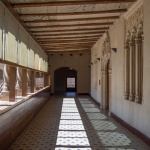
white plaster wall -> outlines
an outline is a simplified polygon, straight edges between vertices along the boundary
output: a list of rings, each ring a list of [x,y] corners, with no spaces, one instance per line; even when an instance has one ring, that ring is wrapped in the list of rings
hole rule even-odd
[[[123,95],[124,91],[124,46],[125,28],[125,24],[124,19],[123,17],[118,20],[109,30],[110,39],[111,43],[111,48],[115,47],[116,49],[117,47],[117,53],[111,51],[112,59],[112,94],[112,102],[111,111],[120,118],[149,137],[150,137],[150,116],[149,118],[150,112],[150,60],[150,8],[150,0],[144,0],[144,55],[144,62],[143,83],[143,102],[142,104],[138,104],[124,99]],[[96,91],[93,87],[93,81],[91,78],[91,95],[98,101],[99,101],[101,97],[99,93],[100,93],[100,91]],[[103,38],[101,38],[98,47],[102,47]],[[94,51],[93,53],[91,49],[91,55],[94,55]],[[93,77],[93,73],[91,73],[91,77]],[[91,72],[93,71],[91,68]]]
[[[98,63],[97,66],[98,70],[97,87],[95,87],[94,78],[94,65],[91,65],[91,97],[93,97],[97,102],[101,103],[101,95],[100,97],[101,93],[99,82],[100,78],[101,71],[100,73],[101,68],[101,64],[100,66],[101,62],[100,61],[96,62]]]
[[[49,55],[49,62],[50,68],[51,80],[52,90],[53,92],[54,84],[54,71],[59,68],[64,67],[70,67],[76,70],[77,72],[77,93],[90,93],[90,61],[90,57],[91,57],[89,53],[83,53],[83,55],[81,56],[78,54],[74,54],[71,56],[68,54],[63,54],[63,56],[59,55],[60,54]]]
[[[144,77],[143,86],[143,91],[144,89],[143,93],[144,94],[143,98],[144,100],[143,107],[143,115],[140,117],[143,117],[144,121],[143,119],[144,123],[145,121],[144,126],[145,130],[144,130],[146,134],[150,137],[150,0],[144,0],[144,55],[143,53],[144,61],[144,66],[143,79]]]
[[[95,66],[94,62],[96,52],[97,53],[97,57],[100,58],[102,46],[102,40],[98,40],[94,46],[93,47],[91,51],[91,63],[92,61],[93,65],[91,65],[91,97],[93,97],[97,102],[101,103],[101,85],[100,87],[101,83],[101,60],[97,62],[97,71],[98,69],[97,74],[98,72],[97,81],[97,86],[95,89],[95,84],[94,79],[95,81],[94,77],[95,79],[95,71],[94,64]]]

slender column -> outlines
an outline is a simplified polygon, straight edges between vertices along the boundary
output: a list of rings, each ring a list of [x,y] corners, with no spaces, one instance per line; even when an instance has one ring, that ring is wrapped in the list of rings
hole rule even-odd
[[[135,39],[136,43],[136,79],[135,86],[136,90],[135,91],[135,102],[140,103],[141,103],[142,99],[142,75],[143,71],[142,60],[143,53],[141,52],[143,52],[142,45],[142,36],[143,32],[142,30],[142,26],[139,26],[137,33],[136,40]]]
[[[9,74],[10,83],[9,90],[9,100],[10,102],[14,102],[15,100],[15,90],[16,76],[16,67],[14,67],[10,66],[10,70],[11,74]]]
[[[35,86],[36,90],[39,90],[39,80],[36,78],[39,78],[39,72],[36,72],[35,77],[36,85],[35,83],[36,88]]]
[[[26,96],[27,90],[27,69],[22,69],[22,96]]]
[[[34,73],[34,71],[31,71],[30,74],[30,80],[31,78],[30,87],[30,92],[33,93],[34,93],[35,80],[34,76],[35,78]]]
[[[30,92],[31,90],[31,78],[30,75],[31,77],[30,71],[31,70],[27,70],[27,92]]]
[[[3,74],[4,83],[2,87],[1,98],[1,100],[9,100],[9,71],[10,73],[9,66],[8,65],[4,65]]]
[[[47,82],[48,77],[47,79],[48,76],[45,72],[44,77],[44,87],[48,86],[47,85],[48,80]]]
[[[17,68],[17,83],[16,84],[17,96],[22,96],[22,69],[18,67]]]
[[[49,81],[51,81],[50,74],[48,74],[48,75],[47,79],[48,77],[47,81],[47,85],[50,86],[51,86],[51,82]]]
[[[130,90],[129,99],[130,101],[134,101],[135,97],[135,31],[134,28],[131,35],[130,44],[129,42],[130,46]]]
[[[106,108],[106,73],[104,69],[102,72],[102,104],[101,108],[104,109]]]
[[[44,73],[41,73],[41,84],[42,84],[41,88],[44,88]]]
[[[109,69],[109,113],[108,113],[110,117],[111,115],[111,109],[112,101],[112,97],[111,93],[112,91],[111,86],[112,82],[111,84],[112,76],[112,71],[113,70]]]
[[[141,103],[143,100],[143,56],[144,44],[143,45],[144,41],[144,34],[142,34],[142,45],[141,58],[141,65],[140,63],[141,67],[141,73],[140,71],[141,77],[141,93],[140,91],[141,95]]]
[[[130,66],[129,61],[129,50],[130,52],[129,45],[129,41],[130,35],[128,32],[124,46],[125,53],[124,57],[125,55],[124,62],[124,66],[125,64],[124,69],[124,98],[128,100],[129,98],[129,75],[130,71],[129,66],[130,68],[129,64]]]

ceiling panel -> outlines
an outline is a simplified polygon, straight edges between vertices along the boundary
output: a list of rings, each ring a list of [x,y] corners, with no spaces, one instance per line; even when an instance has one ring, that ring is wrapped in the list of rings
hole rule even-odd
[[[10,3],[9,9],[14,13],[12,10],[13,9],[18,16],[17,18],[22,21],[23,25],[36,40],[39,44],[45,51],[49,53],[60,52],[66,52],[77,51],[77,52],[90,50],[93,45],[109,28],[121,15],[127,11],[127,9],[137,0],[64,0],[8,0],[1,0],[5,3]]]

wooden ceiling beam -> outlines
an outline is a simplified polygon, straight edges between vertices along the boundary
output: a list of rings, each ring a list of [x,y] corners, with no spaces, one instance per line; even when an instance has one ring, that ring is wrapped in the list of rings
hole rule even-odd
[[[43,20],[39,19],[41,20],[37,20],[23,21],[26,23],[33,23],[31,24],[36,23],[44,23],[59,22],[69,22],[84,21],[93,21],[104,20],[113,19],[117,19],[120,17],[118,16],[109,16],[105,17],[99,17],[85,18],[77,18],[71,19],[73,18],[69,19],[56,19],[58,20],[54,19],[56,20],[53,19],[49,20],[51,19],[47,20]]]
[[[80,40],[85,39],[91,39],[95,38],[93,39],[98,39],[102,36],[97,35],[99,36],[95,35],[94,36],[90,36],[78,37],[74,36],[76,37],[60,37],[48,38],[42,39],[44,38],[40,39],[37,38],[39,42],[50,40],[59,40],[64,39],[62,40],[66,39],[67,40],[76,39]]]
[[[80,47],[70,46],[71,47],[67,46],[69,47],[65,46],[67,47],[63,46],[65,47],[44,47],[44,49],[51,49],[55,50],[62,49],[91,49],[93,47],[91,46],[87,46],[89,47],[85,46]]]
[[[45,44],[41,43],[42,46],[47,46],[60,45],[86,45],[84,44],[89,45],[94,44],[96,42],[92,42],[88,41],[83,43],[82,42],[78,43],[71,42],[63,43],[43,43]]]
[[[56,53],[62,52],[60,53],[65,52],[72,52],[70,51],[74,52],[78,52],[77,51],[79,52],[80,51],[85,51],[90,52],[90,49],[64,49],[54,50],[50,49],[52,50],[47,49],[47,50],[44,51],[47,52],[58,52]]]
[[[78,36],[78,38],[87,38],[86,37],[88,38],[89,37],[99,37],[99,38],[103,35],[94,35],[92,36]],[[42,39],[46,40],[44,39],[50,39],[50,37],[45,37],[47,38],[43,37],[37,37],[36,39],[40,40]],[[68,38],[77,38],[76,36],[71,37],[73,36],[69,37],[65,37],[61,36],[63,37],[53,37],[56,38],[63,38],[61,39]]]
[[[76,29],[71,29],[57,30],[51,30],[37,31],[31,31],[32,33],[37,34],[42,33],[55,32],[69,32],[74,31],[72,32],[77,31],[91,31],[95,30],[93,31],[97,30],[95,31],[107,30],[110,28],[108,27],[105,27],[101,28],[90,28]]]
[[[53,34],[46,34],[36,35],[33,36],[37,37],[50,36],[56,36],[69,35],[67,36],[74,35],[84,35],[97,34],[101,34],[106,32],[104,31],[97,31],[95,32],[86,32],[72,33],[67,33]]]
[[[73,43],[88,43],[86,42],[91,43],[92,43],[97,41],[97,39],[93,40],[78,40],[74,41],[76,40],[70,41],[67,40],[63,41],[59,40],[61,41],[44,41],[40,42],[39,40],[40,44],[44,45],[42,44],[52,44],[50,43],[56,44],[60,44]]]
[[[69,45],[68,44],[80,45],[81,43],[81,45],[86,43],[89,44],[96,42],[94,41],[90,41],[80,42],[76,42],[72,41],[74,42],[62,42],[64,43],[60,42],[56,42],[46,43],[40,43],[43,45],[54,45],[58,44],[59,45],[67,45],[65,44]]]
[[[60,25],[51,25],[37,26],[25,26],[30,29],[41,28],[39,29],[44,28],[44,29],[47,28],[55,28],[59,27],[57,28],[64,27],[76,27],[87,26],[85,27],[90,26],[94,26],[107,25],[111,25],[114,23],[112,22],[105,22],[101,23],[93,23],[79,24],[74,24]]]
[[[72,51],[77,51],[75,52],[80,51],[88,51],[92,50],[88,48],[85,48],[81,49],[58,49],[60,50],[49,49],[43,50],[46,52],[62,52],[69,51],[67,52]]]
[[[83,44],[90,43],[94,43],[98,40],[97,39],[95,40],[82,40],[78,41],[80,40],[76,41],[52,41],[44,42],[40,42],[41,45],[45,45],[56,44],[66,44],[70,43],[75,44]]]
[[[80,12],[74,12],[60,13],[40,13],[30,14],[32,13],[28,14],[19,14],[20,17],[30,17],[43,16],[41,17],[50,16],[61,16],[76,15],[74,16],[79,15],[93,15],[98,14],[113,13],[122,13],[127,11],[127,9],[116,9],[112,10],[108,10],[96,11]]]
[[[71,54],[69,53],[73,54],[77,54],[88,53],[90,54],[90,50],[73,50],[61,51],[63,50],[59,51],[54,51],[56,50],[52,51],[44,51],[48,54]]]
[[[60,46],[65,46],[70,45],[77,46],[88,45],[86,46],[93,45],[95,44],[95,42],[91,43],[86,42],[88,43],[76,43],[78,44],[70,43],[62,43],[64,44],[60,43],[56,43],[49,45],[45,44],[44,46],[42,43],[43,48],[45,46],[57,46],[55,45]]]
[[[38,41],[42,44],[57,43],[55,44],[59,43],[63,43],[61,44],[66,43],[83,43],[90,42],[94,42],[98,39],[90,39],[92,40],[86,39],[88,40],[82,39],[84,40],[80,39],[82,40],[64,40],[60,41],[62,40],[56,41],[58,40],[46,41],[40,41],[42,42]]]
[[[35,7],[43,7],[58,6],[62,6],[77,5],[82,5],[97,4],[104,4],[119,3],[134,2],[137,0],[87,0],[89,1],[85,0],[81,0],[83,1],[61,1],[53,2],[37,3],[22,3],[12,4],[14,8],[20,8]]]
[[[51,49],[58,49],[71,48],[78,48],[76,49],[80,48],[78,49],[83,48],[90,48],[90,50],[93,45],[89,45],[91,46],[62,46],[54,47],[56,46],[51,47],[53,46],[47,47],[42,47],[46,49],[48,48]]]

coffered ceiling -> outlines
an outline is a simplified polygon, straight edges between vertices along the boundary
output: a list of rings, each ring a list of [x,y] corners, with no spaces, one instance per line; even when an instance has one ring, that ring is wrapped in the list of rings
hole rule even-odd
[[[137,0],[64,0],[6,0],[2,0],[3,2],[10,10],[26,29],[36,40],[41,46],[45,51],[47,53],[55,53],[78,52],[89,51],[93,45],[109,28],[121,15],[127,11],[127,9]]]

